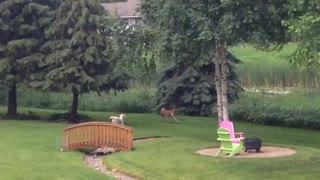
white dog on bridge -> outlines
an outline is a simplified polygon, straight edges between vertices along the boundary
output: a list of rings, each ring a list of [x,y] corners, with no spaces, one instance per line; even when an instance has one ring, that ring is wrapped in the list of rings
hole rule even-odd
[[[112,123],[117,124],[125,125],[124,124],[124,118],[126,118],[126,115],[124,114],[120,114],[118,118],[118,116],[110,116],[110,118],[112,121]]]

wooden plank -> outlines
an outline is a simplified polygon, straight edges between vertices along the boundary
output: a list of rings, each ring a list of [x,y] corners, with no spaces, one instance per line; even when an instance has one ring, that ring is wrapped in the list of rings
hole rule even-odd
[[[133,129],[129,127],[110,123],[102,122],[90,122],[86,123],[83,123],[66,128],[63,132],[63,143],[66,149],[76,149],[76,148],[89,146],[90,147],[102,147],[104,146],[111,147],[122,150],[131,150],[133,145]]]

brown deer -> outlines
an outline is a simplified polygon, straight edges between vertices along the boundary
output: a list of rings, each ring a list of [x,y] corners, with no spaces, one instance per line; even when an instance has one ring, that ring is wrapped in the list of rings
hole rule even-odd
[[[163,108],[160,110],[160,114],[162,118],[166,118],[169,117],[173,118],[175,122],[178,122],[178,120],[175,116],[176,114],[176,110],[175,108],[169,109]]]

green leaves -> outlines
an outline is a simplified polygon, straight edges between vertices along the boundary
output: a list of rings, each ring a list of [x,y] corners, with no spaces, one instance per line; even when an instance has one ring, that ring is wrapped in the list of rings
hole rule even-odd
[[[98,0],[91,1],[87,0],[67,0],[62,2],[60,6],[56,11],[52,23],[46,31],[48,40],[43,48],[48,54],[45,62],[46,66],[45,70],[47,74],[44,79],[43,88],[49,90],[73,90],[72,86],[80,92],[98,91],[114,89],[117,90],[122,90],[126,88],[125,81],[120,82],[122,85],[120,89],[116,81],[121,81],[121,79],[115,79],[118,77],[115,71],[115,63],[111,57],[107,56],[110,44],[109,39],[105,34],[101,33],[101,27],[106,26],[106,30],[110,24],[105,19],[106,15]]]
[[[188,114],[199,114],[206,115],[210,114],[210,106],[212,106],[215,98],[215,93],[213,81],[214,75],[214,68],[212,62],[215,51],[216,41],[224,42],[229,46],[244,42],[254,43],[256,47],[265,48],[275,45],[280,45],[289,41],[290,37],[287,32],[287,28],[282,23],[282,21],[290,18],[289,9],[290,0],[270,0],[266,1],[228,0],[196,1],[192,0],[142,0],[141,12],[145,18],[145,22],[155,33],[153,44],[153,55],[162,62],[168,62],[173,66],[166,69],[159,84],[159,107],[175,105]],[[233,69],[234,58],[228,54],[230,77],[230,91],[228,95],[230,99],[236,98],[239,88],[236,83],[236,75]],[[210,97],[212,101],[207,103]],[[204,86],[204,82],[209,83]]]
[[[317,1],[310,1],[298,0],[293,4],[292,11],[293,16],[292,20],[284,21],[284,24],[288,26],[289,30],[293,33],[294,38],[297,40],[298,46],[297,50],[292,57],[291,61],[294,65],[299,66],[303,68],[313,69],[317,69],[320,64],[320,40],[319,36],[320,32],[319,33],[320,25],[320,3]]]

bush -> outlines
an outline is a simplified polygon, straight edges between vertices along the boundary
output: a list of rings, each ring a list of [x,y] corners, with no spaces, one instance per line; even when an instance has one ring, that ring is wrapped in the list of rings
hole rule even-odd
[[[115,112],[138,113],[151,113],[155,105],[155,94],[154,90],[150,89],[132,89],[126,92],[122,92],[115,94],[109,94],[100,96],[100,97],[95,94],[86,94],[81,97],[79,103],[79,110],[100,111]]]
[[[2,105],[6,104],[7,100],[7,94],[6,89],[0,86],[0,105]]]
[[[137,113],[150,113],[154,109],[156,100],[155,99],[155,90],[148,88],[142,89],[131,89],[124,92],[120,92],[116,94],[111,93],[98,96],[97,93],[88,93],[82,94],[79,98],[79,110],[88,111],[101,111],[114,112]],[[71,106],[72,100],[72,94],[68,93],[48,93],[30,89],[20,88],[18,90],[18,107],[30,107],[48,109],[52,109],[69,111]],[[6,94],[5,89],[0,89],[0,105],[7,105],[6,98]]]
[[[241,85],[245,87],[252,87],[256,86],[261,87],[261,86],[268,87],[297,87],[318,88],[320,84],[318,80],[319,78],[319,74],[317,69],[313,69],[303,70],[299,68],[295,68],[290,64],[289,59],[292,54],[296,50],[297,44],[288,44],[280,51],[275,51],[267,52],[255,49],[253,46],[246,44],[243,45],[237,46],[231,48],[231,52],[236,56],[244,62],[238,65],[237,65],[239,76],[241,79]]]
[[[241,96],[240,99],[233,104],[230,109],[230,115],[232,119],[254,123],[268,125],[282,126],[298,128],[320,129],[320,115],[319,106],[312,105],[308,100],[309,97],[305,96],[305,102],[299,101],[300,97],[296,98],[297,101],[294,103],[292,102],[293,96],[296,96],[298,94],[292,95],[282,95],[270,96],[247,94]],[[291,98],[290,104],[285,105],[285,100]]]
[[[69,115],[70,117],[70,113],[69,112],[65,113],[55,113],[49,116],[48,121],[59,122],[67,122],[68,120]],[[78,113],[76,118],[79,119],[79,122],[87,122],[91,121],[91,118],[87,115]]]
[[[5,115],[0,115],[1,118],[5,119],[20,120],[41,120],[42,118],[34,113],[35,112],[29,111],[28,114],[21,113],[17,113],[17,114],[13,116]]]

